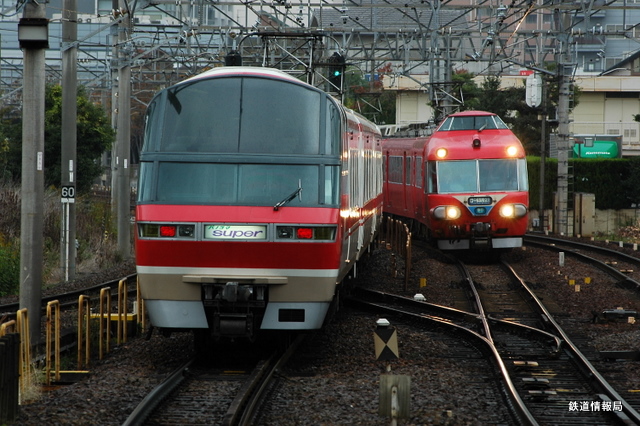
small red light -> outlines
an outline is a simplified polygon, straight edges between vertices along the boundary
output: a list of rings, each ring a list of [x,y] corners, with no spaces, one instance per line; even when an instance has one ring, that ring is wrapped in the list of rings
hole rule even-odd
[[[313,237],[313,229],[311,228],[298,228],[297,231],[297,238],[300,239],[312,239]]]
[[[160,227],[160,236],[163,237],[175,237],[176,235],[176,226],[163,225],[161,226]]]

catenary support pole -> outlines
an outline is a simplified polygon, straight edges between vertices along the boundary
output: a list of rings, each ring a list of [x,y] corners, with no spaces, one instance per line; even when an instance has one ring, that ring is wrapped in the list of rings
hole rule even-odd
[[[62,219],[60,257],[63,276],[67,282],[75,279],[76,265],[76,211],[75,202],[77,175],[77,47],[77,0],[64,0],[63,6],[62,29],[62,108],[61,151]]]
[[[116,66],[118,71],[117,122],[116,173],[116,185],[113,189],[117,190],[116,199],[117,227],[118,237],[118,250],[124,259],[130,258],[131,252],[131,223],[130,200],[131,196],[130,179],[130,133],[131,77],[130,60],[132,52],[132,47],[130,38],[131,26],[131,16],[124,0],[119,0],[119,13],[126,15],[118,27],[118,33]]]
[[[41,331],[40,327],[43,268],[43,210],[44,188],[44,125],[45,103],[45,50],[48,46],[48,34],[42,39],[38,40],[38,31],[47,31],[45,9],[44,3],[39,4],[30,0],[25,6],[20,25],[25,25],[23,35],[19,26],[19,37],[23,53],[24,69],[23,78],[22,153],[21,213],[20,278],[20,293],[19,300],[21,309],[26,308],[29,315],[29,330],[32,344],[39,343]],[[32,25],[35,21],[39,25]]]

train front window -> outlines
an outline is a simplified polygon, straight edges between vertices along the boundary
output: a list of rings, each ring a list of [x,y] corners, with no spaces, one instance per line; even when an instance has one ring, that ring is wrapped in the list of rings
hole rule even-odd
[[[276,153],[319,154],[320,101],[321,93],[293,84],[283,84],[277,81],[246,78],[243,82],[239,152],[248,153]]]
[[[516,160],[495,159],[495,160],[479,160],[480,192],[509,191],[514,191],[518,190],[518,165]]]
[[[475,159],[468,161],[457,161],[439,162],[437,170],[437,181],[438,193],[450,193],[473,192],[477,192],[477,168]]]
[[[149,109],[147,117],[147,129],[144,152],[235,153],[323,155],[339,155],[339,137],[340,117],[335,106],[328,96],[316,90],[294,83],[262,78],[235,77],[197,80],[170,88],[153,101],[154,108]]]
[[[154,163],[142,163],[140,186],[140,202],[156,202],[166,204],[189,204],[273,206],[301,187],[301,194],[286,205],[302,207],[323,205],[336,206],[338,202],[337,182],[339,181],[339,170],[338,166],[262,164],[187,163],[177,162],[159,162],[157,166],[157,185],[153,187],[153,174]]]
[[[480,116],[449,116],[438,129],[438,131],[469,130],[504,129],[508,129],[508,127],[498,115],[482,115]]]
[[[429,192],[446,193],[469,193],[484,192],[523,191],[528,190],[526,163],[526,159],[489,159],[485,160],[446,161],[434,163],[429,163],[428,186],[425,190]]]

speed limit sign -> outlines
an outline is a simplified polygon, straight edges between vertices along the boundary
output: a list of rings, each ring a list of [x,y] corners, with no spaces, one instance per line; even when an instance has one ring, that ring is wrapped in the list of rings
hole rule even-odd
[[[61,199],[62,203],[74,203],[75,201],[75,186],[62,186],[62,188]]]

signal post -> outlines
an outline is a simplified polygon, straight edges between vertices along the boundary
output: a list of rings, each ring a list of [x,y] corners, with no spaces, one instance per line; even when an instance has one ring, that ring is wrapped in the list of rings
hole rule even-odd
[[[410,376],[402,375],[383,374],[380,378],[379,405],[379,415],[390,418],[392,426],[397,424],[397,419],[409,417],[410,407]],[[376,357],[378,361],[387,361],[387,365],[386,369],[387,373],[391,373],[391,366],[390,361],[399,358],[397,335],[395,327],[391,327],[389,321],[383,318],[376,322],[377,327],[374,333],[374,341]]]

